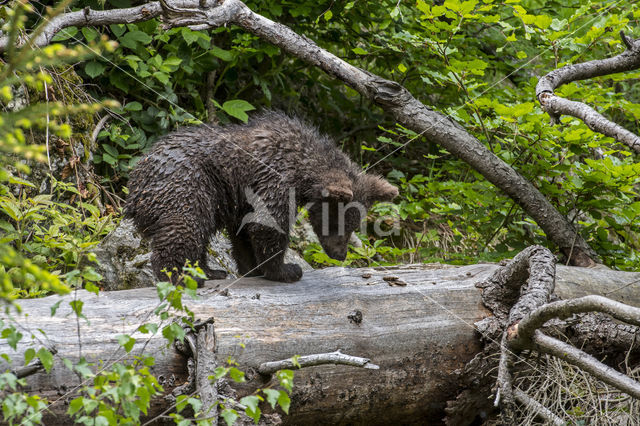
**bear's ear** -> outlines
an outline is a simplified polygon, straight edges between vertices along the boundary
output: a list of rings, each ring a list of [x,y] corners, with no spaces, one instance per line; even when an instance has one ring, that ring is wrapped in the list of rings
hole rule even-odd
[[[349,202],[353,199],[352,181],[343,173],[330,173],[322,179],[324,182],[313,185],[312,198],[316,200],[327,200]]]
[[[350,185],[342,185],[339,183],[334,183],[326,185],[317,184],[319,185],[314,185],[312,198],[316,200],[330,200],[335,201],[350,202],[353,198],[353,193]]]
[[[387,181],[379,176],[365,174],[360,176],[358,184],[365,199],[372,201],[391,201],[398,196],[398,189]]]

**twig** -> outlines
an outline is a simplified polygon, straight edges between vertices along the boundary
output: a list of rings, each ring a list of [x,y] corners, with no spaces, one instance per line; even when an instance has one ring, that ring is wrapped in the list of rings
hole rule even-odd
[[[303,356],[298,358],[297,361],[301,368],[326,364],[347,365],[355,366],[370,369],[379,369],[379,366],[371,363],[370,359],[343,354],[338,350],[335,352]],[[285,360],[275,361],[262,363],[258,368],[258,373],[265,375],[270,375],[279,370],[295,368],[296,366],[290,358]]]
[[[107,114],[101,118],[96,125],[92,133],[91,138],[92,144],[95,144],[97,140],[99,132],[101,131],[103,127],[106,122],[111,116]]]
[[[513,392],[515,399],[532,411],[546,422],[546,423],[555,425],[556,426],[562,426],[566,424],[563,420],[548,409],[537,401],[530,397],[529,395],[517,388],[513,388]]]
[[[52,170],[50,155],[50,142],[49,144],[50,137],[50,133],[49,131],[50,127],[49,104],[49,100],[48,87],[46,79],[43,79],[44,85],[44,90],[46,102],[46,119],[45,138],[45,142],[47,157],[47,162],[50,173]],[[41,72],[44,72],[41,66],[40,68]]]

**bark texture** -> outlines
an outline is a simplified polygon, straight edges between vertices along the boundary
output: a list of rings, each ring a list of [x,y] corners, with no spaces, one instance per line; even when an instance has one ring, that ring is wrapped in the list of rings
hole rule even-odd
[[[400,268],[372,269],[331,268],[306,273],[300,282],[291,284],[271,282],[256,278],[208,282],[206,287],[198,290],[200,299],[186,302],[200,321],[215,317],[216,362],[223,366],[229,356],[235,358],[247,373],[248,383],[232,385],[239,398],[271,381],[257,372],[262,363],[287,359],[294,355],[311,355],[341,350],[345,354],[369,359],[379,370],[346,365],[319,365],[296,371],[290,416],[281,416],[286,424],[342,424],[358,422],[372,424],[441,422],[446,404],[465,387],[465,365],[483,349],[474,323],[491,315],[483,305],[475,283],[485,280],[497,270],[497,265],[481,264],[459,267],[440,265],[411,265]],[[142,322],[159,322],[151,313],[159,305],[154,288],[143,288],[95,295],[81,290],[76,295],[83,300],[86,320],[76,321],[68,304],[74,296],[19,301],[27,315],[15,318],[19,329],[26,337],[32,333],[39,339],[30,343],[27,338],[14,352],[3,340],[0,352],[10,354],[17,363],[28,346],[36,348],[44,344],[58,350],[51,374],[40,372],[27,377],[28,389],[53,401],[46,416],[45,424],[68,424],[65,412],[79,378],[64,367],[62,357],[75,362],[80,354],[92,362],[102,359],[107,363],[126,360],[142,353],[156,357],[154,372],[168,393],[187,380],[186,357],[165,344],[161,336],[148,337],[135,331]],[[557,266],[556,293],[565,299],[596,293],[609,293],[609,297],[640,305],[637,288],[640,274],[611,271],[604,268],[581,268]],[[129,333],[138,340],[129,355],[118,346],[117,336],[123,333]],[[150,416],[162,413],[169,405],[160,397],[152,405]],[[406,286],[391,285],[382,278],[391,274],[406,282]],[[55,316],[51,316],[50,306],[62,300]],[[78,325],[82,343],[81,350],[78,339]]]

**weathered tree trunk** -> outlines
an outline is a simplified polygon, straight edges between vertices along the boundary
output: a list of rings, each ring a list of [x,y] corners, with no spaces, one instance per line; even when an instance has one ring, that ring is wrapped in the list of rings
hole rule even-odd
[[[232,384],[240,397],[258,387],[264,387],[266,379],[255,371],[261,363],[302,355],[331,352],[339,349],[347,354],[369,358],[381,368],[376,370],[340,365],[327,365],[305,368],[296,372],[290,415],[282,417],[287,424],[308,424],[362,422],[369,424],[438,422],[443,418],[446,401],[456,398],[465,364],[482,349],[473,323],[490,314],[481,304],[480,291],[474,285],[494,272],[498,265],[481,264],[469,266],[419,265],[380,269],[355,269],[333,268],[306,273],[300,282],[290,284],[267,281],[256,278],[208,282],[205,288],[198,290],[199,300],[186,301],[198,319],[215,318],[216,362],[223,365],[228,357],[236,358],[249,380],[241,386]],[[144,353],[155,357],[154,373],[160,379],[168,393],[186,380],[185,359],[160,336],[150,338],[134,331],[144,322],[160,322],[152,313],[158,304],[155,288],[100,293],[99,297],[81,290],[75,295],[19,301],[27,315],[16,318],[22,334],[40,336],[39,328],[46,333],[33,347],[46,344],[58,350],[52,374],[39,373],[27,378],[29,389],[54,402],[45,424],[68,424],[64,414],[79,378],[64,367],[60,359],[68,358],[75,362],[81,354],[90,361],[102,360],[107,364]],[[611,271],[604,268],[580,268],[557,266],[556,293],[565,299],[596,293],[639,306],[640,296],[637,291],[640,274]],[[78,338],[77,322],[68,304],[76,297],[84,301],[84,312],[89,322],[79,319],[81,347]],[[116,335],[129,333],[139,340],[129,355],[117,345]],[[13,354],[17,362],[27,347],[27,338],[15,352],[2,341],[0,353]],[[168,403],[159,397],[148,414],[156,415],[168,407]],[[53,318],[50,312],[51,306],[59,300],[63,300]],[[402,281],[390,284],[382,278],[391,275]]]

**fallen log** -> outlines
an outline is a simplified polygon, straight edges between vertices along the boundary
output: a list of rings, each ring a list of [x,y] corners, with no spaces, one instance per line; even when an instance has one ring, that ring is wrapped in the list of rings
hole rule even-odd
[[[224,364],[228,357],[233,357],[247,374],[247,382],[240,384],[230,383],[239,398],[268,384],[270,377],[257,372],[262,363],[340,350],[345,354],[370,359],[379,369],[362,368],[348,365],[317,365],[296,371],[289,415],[281,418],[287,424],[327,424],[360,422],[369,424],[438,422],[442,420],[447,400],[454,399],[458,392],[465,364],[483,348],[473,324],[491,314],[481,305],[480,291],[474,285],[490,276],[499,266],[492,264],[457,266],[430,264],[397,267],[357,269],[331,268],[309,272],[297,283],[277,283],[257,278],[211,281],[198,291],[199,299],[185,301],[198,320],[215,319],[216,362]],[[25,336],[34,335],[38,340],[23,339],[15,352],[4,339],[0,343],[0,350],[19,362],[26,348],[45,345],[58,351],[51,374],[40,371],[27,377],[28,390],[48,399],[51,403],[43,421],[47,424],[68,424],[67,406],[80,379],[59,361],[64,357],[74,362],[82,356],[92,363],[102,359],[105,363],[126,360],[142,353],[155,357],[154,373],[168,394],[187,380],[186,358],[159,335],[150,338],[135,330],[144,322],[160,322],[152,315],[159,302],[154,287],[121,291],[103,292],[97,296],[83,290],[70,295],[18,301],[26,315],[14,316],[14,323]],[[605,268],[582,268],[557,266],[556,293],[564,299],[599,294],[636,306],[640,305],[640,273],[615,272]],[[138,340],[129,355],[119,345],[116,337],[128,333]],[[86,319],[77,320],[68,303],[76,299],[83,300]],[[150,418],[166,410],[169,403],[157,397],[148,413]],[[51,306],[61,300],[55,316],[51,316]],[[6,313],[0,319],[10,321]]]

